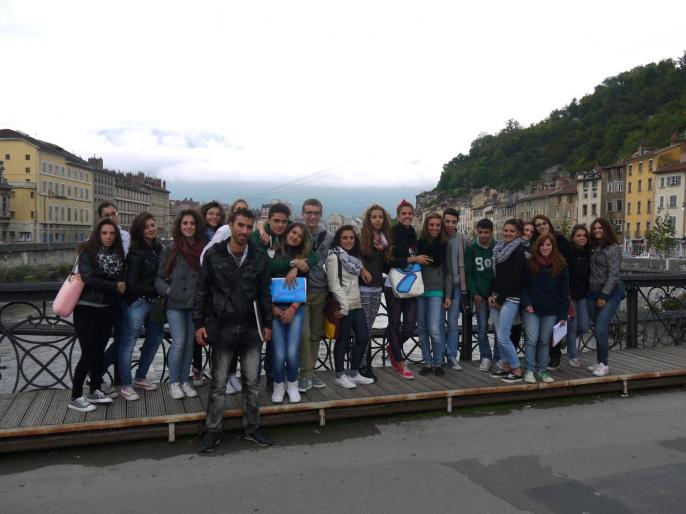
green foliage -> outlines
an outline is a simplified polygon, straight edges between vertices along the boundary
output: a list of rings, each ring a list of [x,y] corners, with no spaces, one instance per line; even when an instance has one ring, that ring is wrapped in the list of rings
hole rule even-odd
[[[664,256],[668,250],[674,246],[675,228],[668,215],[658,215],[655,219],[648,235],[648,243],[650,247],[655,249],[661,256]]]
[[[686,55],[677,61],[669,59],[636,68],[605,80],[590,94],[579,100],[574,99],[563,109],[554,110],[547,119],[525,128],[514,120],[508,120],[504,129],[495,135],[481,134],[472,142],[469,154],[459,154],[443,166],[443,170],[437,189],[442,190],[455,190],[461,194],[472,188],[495,184],[506,189],[516,189],[538,179],[543,170],[559,163],[572,172],[593,168],[599,164],[611,164],[631,155],[641,142],[654,149],[667,146],[673,133],[683,133],[686,128]]]
[[[0,268],[0,283],[27,282],[59,282],[65,279],[71,270],[72,264],[64,264],[56,266],[20,266],[8,268],[6,267]]]

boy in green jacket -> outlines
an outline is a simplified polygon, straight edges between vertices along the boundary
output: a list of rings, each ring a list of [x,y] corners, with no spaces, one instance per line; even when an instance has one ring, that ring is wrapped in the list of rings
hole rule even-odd
[[[499,360],[499,350],[496,343],[493,355],[488,338],[488,323],[490,312],[487,300],[491,282],[494,276],[493,251],[495,244],[493,237],[493,224],[491,220],[485,218],[478,221],[476,226],[477,232],[477,240],[465,250],[465,272],[468,291],[472,298],[477,319],[479,350],[481,358],[479,369],[487,373],[490,369],[493,358]]]

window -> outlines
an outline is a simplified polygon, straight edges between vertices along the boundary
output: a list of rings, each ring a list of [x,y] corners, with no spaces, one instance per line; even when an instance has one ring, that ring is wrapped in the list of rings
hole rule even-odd
[[[612,181],[608,181],[607,184],[607,192],[613,192],[613,183]]]
[[[586,199],[588,198],[588,193],[586,192],[584,192],[583,198]]]
[[[31,219],[35,219],[35,211],[30,211],[30,217]]]
[[[639,174],[643,172],[643,161],[639,161],[638,166],[638,170]]]
[[[42,171],[43,173],[47,173],[47,163],[43,161],[42,164]]]
[[[663,209],[664,207],[664,196],[660,196],[659,199],[659,209]]]
[[[630,215],[631,215],[631,204],[629,201],[627,204],[627,214]]]
[[[10,159],[10,154],[5,154],[5,161],[9,161]]]
[[[649,159],[649,167],[649,171],[653,171],[653,159]]]
[[[641,230],[640,225],[641,225],[640,222],[637,222],[636,225],[636,236],[637,238],[640,237]]]
[[[34,193],[32,190],[30,193],[30,198],[33,199],[35,198]]]
[[[642,191],[642,180],[638,180],[637,187],[637,191],[640,192]]]
[[[651,227],[651,222],[646,222],[646,234],[648,235],[650,233]]]
[[[648,191],[652,191],[652,178],[649,178],[648,181]]]
[[[629,164],[628,171],[628,175],[631,176],[632,174],[632,172],[633,164]]]
[[[582,216],[587,216],[587,205],[583,205],[582,208]]]
[[[48,208],[48,220],[51,221],[53,220],[53,208],[51,204]]]
[[[665,186],[665,177],[661,177],[660,180],[660,188],[664,188]]]
[[[30,173],[31,171],[30,172],[30,167],[25,167],[25,173]]]
[[[619,200],[616,200],[616,209],[618,212],[622,212],[623,208],[623,202],[620,198]]]
[[[630,193],[632,192],[632,184],[633,183],[629,182],[627,188],[628,186],[627,192]]]
[[[681,176],[677,175],[678,176],[671,176],[667,178],[668,182],[668,186],[680,186],[681,180]]]
[[[648,200],[647,203],[647,212],[649,215],[652,211],[652,200]]]
[[[676,217],[672,216],[670,216],[669,219],[671,225],[674,230],[676,227]]]
[[[629,234],[630,234],[630,223],[627,223],[626,226],[626,233]]]
[[[592,204],[591,208],[592,216],[597,216],[597,206],[596,204]]]
[[[670,195],[669,200],[669,208],[676,208],[677,206],[677,196],[675,195]]]
[[[53,170],[53,165],[50,163],[48,163],[48,173],[52,174]]]
[[[610,212],[612,211],[613,207],[613,203],[611,200],[607,202],[607,211]]]
[[[67,209],[67,221],[70,222],[71,222],[71,209],[69,206]]]
[[[47,182],[43,181],[42,184],[42,191],[44,194],[47,193]]]
[[[641,214],[641,201],[638,201],[637,204],[636,210],[636,214],[639,215]]]
[[[623,192],[624,188],[624,183],[622,181],[618,181],[617,184],[617,191],[619,192]]]

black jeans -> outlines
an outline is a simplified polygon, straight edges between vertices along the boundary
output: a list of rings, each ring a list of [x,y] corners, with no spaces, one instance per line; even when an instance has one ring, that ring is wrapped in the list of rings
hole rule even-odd
[[[110,307],[96,307],[76,305],[73,316],[74,324],[81,350],[81,355],[74,372],[72,391],[72,400],[83,395],[83,386],[87,373],[91,379],[90,390],[100,389],[102,381],[102,372],[105,346],[110,338],[115,321],[115,310],[120,304]]]
[[[350,370],[354,371],[358,370],[363,356],[369,340],[366,319],[362,308],[350,310],[348,315],[340,319],[339,338],[335,341],[334,352],[335,371],[339,373],[344,371],[344,359],[351,332],[355,333],[355,338],[350,365]]]
[[[236,353],[240,356],[243,403],[244,409],[243,422],[245,433],[251,433],[259,427],[259,406],[258,397],[259,377],[258,373],[261,349],[262,343],[256,328],[252,326],[243,326],[229,325],[212,330],[208,329],[208,337],[213,343],[211,349],[211,382],[206,420],[206,426],[209,431],[223,431],[223,414],[226,407],[226,387],[230,371],[230,365],[233,357]]]
[[[196,369],[202,372],[203,368],[203,348],[198,345],[194,345],[192,365]],[[238,357],[238,353],[236,352],[233,357],[231,363],[230,370],[230,374],[236,374],[237,369]]]
[[[417,305],[416,298],[395,298],[391,287],[384,287],[384,293],[388,315],[388,319],[387,334],[394,360],[397,362],[403,362],[404,358],[402,348],[404,344],[414,333],[416,327],[417,309]],[[401,315],[402,317],[402,326],[401,323]]]
[[[119,377],[120,377],[118,357],[120,344],[124,321],[124,300],[119,298],[112,308],[113,316],[114,333],[112,339],[112,343],[106,347],[102,364],[101,381],[107,372],[110,366],[114,365],[112,380],[112,385],[119,385]]]

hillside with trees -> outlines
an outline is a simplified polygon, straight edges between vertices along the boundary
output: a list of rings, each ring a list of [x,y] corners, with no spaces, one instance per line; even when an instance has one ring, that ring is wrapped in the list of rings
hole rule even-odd
[[[686,129],[686,53],[679,60],[669,59],[636,68],[607,79],[597,86],[592,94],[573,100],[566,107],[552,112],[545,120],[524,128],[516,120],[509,120],[504,128],[496,135],[483,134],[472,142],[469,154],[459,154],[444,166],[437,190],[464,192],[472,188],[495,184],[505,189],[515,189],[538,179],[542,171],[554,165],[561,165],[570,172],[592,169],[596,165],[610,164],[635,152],[640,143],[656,149],[667,146],[673,133],[682,134]]]

